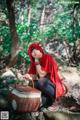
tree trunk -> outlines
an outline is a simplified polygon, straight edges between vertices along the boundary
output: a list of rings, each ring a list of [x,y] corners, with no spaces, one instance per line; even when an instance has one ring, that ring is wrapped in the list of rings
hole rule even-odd
[[[73,8],[73,24],[72,22],[73,26],[73,30],[72,37],[73,35],[73,40],[76,40],[74,41],[73,52],[73,58],[72,56],[73,61],[71,61],[75,64],[76,63],[77,65],[76,60],[77,56],[76,55],[76,48],[77,50],[76,44],[77,36],[75,32],[77,30],[75,30],[77,26],[77,18],[78,20],[77,15],[77,4],[75,4]]]
[[[42,10],[40,23],[40,32],[43,32],[44,27],[44,23],[45,13],[45,5]]]
[[[40,32],[41,34],[44,33],[44,28],[45,28],[44,24],[45,18],[45,5],[44,5],[42,10],[41,13],[40,26]],[[40,42],[43,46],[44,49],[45,47],[45,39],[46,39],[45,37],[43,41],[42,39]]]
[[[28,33],[30,31],[30,27],[28,26],[30,26],[31,16],[31,5],[30,0],[28,0],[27,5],[28,9],[27,7],[27,10],[28,22],[27,21],[28,27],[29,27],[27,31]]]
[[[19,23],[23,25],[24,23],[24,10],[25,4],[25,0],[21,0],[20,11],[21,11],[19,17]]]
[[[10,29],[12,40],[12,46],[11,53],[11,57],[10,61],[9,66],[13,66],[11,65],[14,64],[15,59],[17,52],[19,48],[18,43],[18,36],[16,30],[15,24],[15,20],[14,7],[14,0],[6,0],[7,7],[9,18],[9,23]]]
[[[25,5],[25,0],[21,0],[21,7],[22,9]]]

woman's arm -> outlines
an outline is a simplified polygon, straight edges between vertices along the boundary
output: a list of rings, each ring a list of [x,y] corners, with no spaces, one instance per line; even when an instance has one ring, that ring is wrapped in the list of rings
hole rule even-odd
[[[37,59],[35,59],[36,70],[39,75],[39,77],[45,77],[47,74],[47,72],[42,70],[41,67],[40,63],[39,65],[39,60]]]
[[[36,79],[36,75],[30,74],[26,73],[28,74],[23,75],[24,80],[25,79],[34,80]]]

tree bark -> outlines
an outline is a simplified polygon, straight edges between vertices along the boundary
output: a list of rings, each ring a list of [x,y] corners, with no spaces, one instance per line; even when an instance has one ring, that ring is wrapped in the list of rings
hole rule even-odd
[[[24,10],[25,4],[25,0],[21,0],[20,10],[21,10],[19,17],[19,23],[23,25],[24,23]]]
[[[44,4],[42,11],[41,12],[43,13],[41,13],[40,26],[40,32],[41,34],[44,33],[44,28],[45,28],[44,24],[45,18],[45,6]],[[41,40],[41,44],[43,45],[43,48],[45,48],[45,41],[44,43],[45,39],[46,39],[45,37],[43,42],[43,40]]]
[[[14,6],[14,0],[6,0],[7,7],[9,18],[9,23],[12,40],[12,44],[11,53],[11,58],[9,64],[10,67],[13,63],[14,64],[15,59],[17,52],[19,48],[18,43],[18,36],[16,30],[15,23],[15,19]]]
[[[42,10],[40,23],[40,32],[43,32],[44,27],[44,23],[45,13],[45,5]]]
[[[76,60],[77,56],[76,55],[76,48],[77,50],[76,44],[77,36],[75,32],[75,30],[77,26],[77,18],[78,20],[77,15],[77,5],[76,3],[73,7],[73,15],[72,13],[73,17],[73,24],[72,22],[73,27],[73,31],[72,36],[73,36],[73,40],[75,40],[73,48],[73,57],[72,57],[74,65],[76,63],[77,65]]]
[[[30,24],[31,18],[31,5],[30,0],[28,0],[27,3],[27,8],[28,6],[27,10],[28,22],[27,20],[28,28],[27,32],[31,31],[30,30],[30,26],[29,28]]]

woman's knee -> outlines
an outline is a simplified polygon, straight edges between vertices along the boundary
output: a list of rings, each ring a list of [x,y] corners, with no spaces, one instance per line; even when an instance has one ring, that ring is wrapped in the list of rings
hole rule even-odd
[[[46,82],[47,82],[46,78],[41,78],[37,80],[36,79],[34,85],[36,86],[34,87],[42,88],[46,86]]]

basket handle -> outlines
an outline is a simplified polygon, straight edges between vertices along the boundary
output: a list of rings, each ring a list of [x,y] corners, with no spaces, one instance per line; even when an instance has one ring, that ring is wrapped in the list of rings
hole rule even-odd
[[[25,81],[29,81],[29,83],[32,82],[32,86],[34,89],[34,80],[32,79],[25,79]]]
[[[33,79],[29,81],[33,82],[32,83],[32,87],[34,88],[34,80]]]

